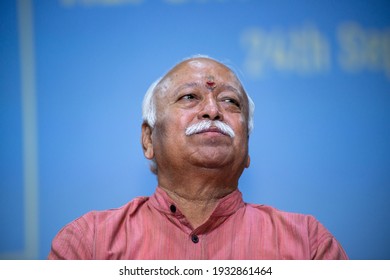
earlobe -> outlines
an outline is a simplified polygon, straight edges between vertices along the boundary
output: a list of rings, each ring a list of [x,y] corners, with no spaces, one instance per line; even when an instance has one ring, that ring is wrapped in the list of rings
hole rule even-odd
[[[250,157],[248,153],[247,157],[247,161],[245,167],[245,168],[249,168],[250,164]]]
[[[142,123],[142,131],[141,142],[144,154],[145,157],[150,160],[154,158],[154,153],[152,141],[152,129],[148,124],[144,123],[143,125]]]

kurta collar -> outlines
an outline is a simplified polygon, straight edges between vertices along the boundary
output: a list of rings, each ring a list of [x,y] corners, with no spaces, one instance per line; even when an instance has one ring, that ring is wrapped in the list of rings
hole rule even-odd
[[[242,193],[237,189],[221,199],[212,213],[208,220],[201,226],[194,230],[199,234],[211,231],[212,230],[217,227],[231,215],[235,213],[239,209],[245,205],[242,198]],[[170,216],[176,217],[178,221],[182,224],[182,226],[190,227],[189,223],[170,197],[168,195],[161,187],[157,187],[155,193],[151,196],[149,201],[153,207],[157,209],[158,211]]]

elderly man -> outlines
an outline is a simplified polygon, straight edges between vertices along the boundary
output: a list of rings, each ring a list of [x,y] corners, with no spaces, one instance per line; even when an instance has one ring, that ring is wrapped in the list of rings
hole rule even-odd
[[[312,216],[283,212],[267,206],[244,203],[238,187],[238,182],[243,170],[251,165],[248,150],[248,137],[253,126],[252,121],[254,106],[234,72],[223,64],[207,57],[193,57],[178,64],[148,89],[143,105],[142,144],[145,157],[152,161],[152,170],[157,174],[158,186],[152,197],[137,198],[120,208],[112,210],[90,212],[63,228],[53,241],[49,259],[347,259],[346,254],[334,237]]]

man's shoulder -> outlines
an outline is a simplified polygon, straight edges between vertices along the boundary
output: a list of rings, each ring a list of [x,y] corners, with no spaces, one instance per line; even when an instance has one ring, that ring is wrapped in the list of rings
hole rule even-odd
[[[144,203],[148,201],[149,197],[147,196],[141,196],[133,199],[125,204],[121,206],[116,208],[112,208],[104,210],[93,210],[88,212],[78,219],[81,219],[99,221],[110,219],[120,219],[124,217],[122,216],[130,216],[135,214],[138,210]]]
[[[93,233],[100,229],[105,228],[116,228],[119,226],[129,217],[136,214],[139,209],[148,201],[149,197],[137,197],[118,208],[114,208],[103,210],[93,210],[88,212],[77,218],[63,227],[60,231],[60,233],[63,232],[70,231],[75,233],[84,234],[88,232]]]
[[[305,223],[309,225],[318,221],[316,219],[313,215],[300,213],[281,210],[275,207],[267,205],[261,204],[246,203],[247,210],[254,214],[259,216],[263,219],[269,219],[274,221],[277,220],[286,222],[291,223],[298,223],[300,224]]]
[[[74,220],[62,228],[57,234],[53,240],[52,245],[52,249],[49,255],[48,259],[89,259],[94,258],[94,244],[99,237],[99,242],[105,237],[114,236],[116,232],[120,232],[121,227],[124,225],[127,218],[133,215],[148,201],[148,197],[137,197],[120,207],[106,210],[94,210],[87,213]]]
[[[303,244],[307,243],[310,248],[310,259],[346,259],[348,258],[341,246],[331,233],[312,215],[293,212],[289,212],[277,209],[277,208],[265,205],[252,204],[246,203],[246,212],[249,216],[252,224],[257,224],[269,231],[271,236],[283,236],[284,240],[295,240],[298,245],[299,241]]]

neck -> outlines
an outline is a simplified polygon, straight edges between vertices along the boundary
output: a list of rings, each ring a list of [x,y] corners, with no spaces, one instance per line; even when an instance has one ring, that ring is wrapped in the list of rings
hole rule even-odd
[[[158,173],[158,178],[159,186],[164,189],[171,198],[177,205],[194,229],[206,222],[217,205],[220,199],[237,189],[237,180],[232,180],[225,176],[220,175],[221,172],[216,170],[203,170],[203,172],[197,172],[197,175],[191,176],[187,170],[185,176],[180,176],[180,172],[176,172],[175,176],[165,176],[165,174]]]

